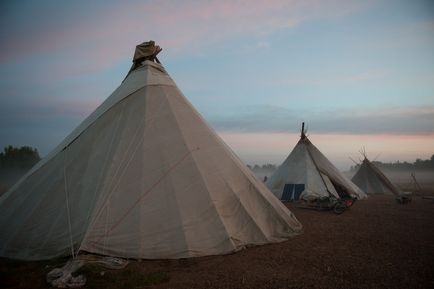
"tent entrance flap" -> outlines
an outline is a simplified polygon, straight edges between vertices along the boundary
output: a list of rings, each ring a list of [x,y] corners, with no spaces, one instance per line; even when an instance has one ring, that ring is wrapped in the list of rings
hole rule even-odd
[[[335,186],[336,191],[340,198],[346,198],[351,197],[351,196],[348,190],[342,186],[334,182],[333,183],[334,188]]]
[[[321,174],[321,175],[327,188],[328,192],[332,195],[337,198],[346,198],[350,197],[350,195],[347,189],[337,183],[331,179],[326,175],[322,173]]]
[[[281,200],[283,201],[298,200],[300,199],[300,196],[305,189],[305,184],[285,184],[283,191]]]
[[[341,197],[340,196],[337,191],[334,185],[328,176],[322,173],[320,173],[325,185],[328,192],[332,195],[337,198]]]

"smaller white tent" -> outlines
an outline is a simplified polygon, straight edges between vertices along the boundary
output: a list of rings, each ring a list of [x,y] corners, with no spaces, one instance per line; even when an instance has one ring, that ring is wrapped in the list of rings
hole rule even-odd
[[[361,189],[368,194],[390,194],[399,195],[403,192],[398,188],[382,173],[378,167],[377,167],[371,162],[368,159],[365,154],[364,159],[355,175],[353,176],[352,181]]]
[[[350,197],[355,197],[359,199],[365,198],[366,194],[362,191],[336,168],[309,140],[305,134],[303,122],[301,138],[293,150],[287,158],[267,181],[266,185],[277,197],[283,201],[304,199],[308,200],[324,196],[333,196],[337,198]]]

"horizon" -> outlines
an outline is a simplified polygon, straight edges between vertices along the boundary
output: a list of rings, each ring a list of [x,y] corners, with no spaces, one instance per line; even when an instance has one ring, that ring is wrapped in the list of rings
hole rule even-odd
[[[152,39],[164,49],[158,57],[182,92],[209,124],[246,164],[281,164],[298,141],[301,122],[306,122],[310,140],[339,170],[347,170],[353,164],[349,157],[358,158],[360,148],[365,147],[369,156],[383,162],[405,161],[413,162],[417,159],[428,159],[433,155],[434,139],[434,3],[429,1],[393,1],[387,0],[353,1],[210,1],[205,3],[160,1],[106,1],[62,3],[51,0],[44,0],[37,3],[29,1],[0,3],[0,74],[0,146],[33,146],[44,157],[119,86],[130,67],[135,45]]]

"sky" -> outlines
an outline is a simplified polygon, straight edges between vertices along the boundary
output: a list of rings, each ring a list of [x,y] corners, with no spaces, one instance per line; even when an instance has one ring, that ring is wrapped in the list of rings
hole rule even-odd
[[[0,8],[0,148],[10,144],[16,146],[29,145],[37,148],[42,156],[46,155],[100,104],[121,82],[130,68],[135,45],[152,39],[164,49],[158,57],[183,93],[208,122],[246,164],[281,164],[298,141],[301,122],[306,122],[310,140],[343,171],[353,164],[349,158],[360,159],[359,150],[364,147],[370,157],[382,161],[411,161],[430,158],[434,153],[434,0],[377,0],[355,1],[349,0],[187,1],[117,1],[1,0]]]

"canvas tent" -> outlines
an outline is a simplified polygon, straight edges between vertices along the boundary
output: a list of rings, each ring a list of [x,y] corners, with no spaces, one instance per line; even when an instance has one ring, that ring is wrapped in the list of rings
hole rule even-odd
[[[286,201],[303,199],[307,200],[319,197],[328,196],[332,196],[339,198],[351,196],[360,199],[365,198],[366,194],[362,191],[336,168],[309,140],[305,134],[304,123],[303,124],[300,140],[286,159],[272,175],[268,179],[266,183],[267,187],[281,200]]]
[[[301,225],[289,210],[269,192],[263,183],[255,178],[251,172],[209,126],[183,95],[161,64],[155,62],[160,48],[150,53],[134,63],[129,75],[113,93],[49,154],[34,167],[13,187],[0,198],[0,256],[28,260],[46,259],[64,255],[75,255],[82,251],[111,256],[152,259],[177,258],[222,254],[239,250],[249,245],[283,241],[301,231]],[[141,45],[156,45],[150,42]]]
[[[352,181],[361,189],[368,194],[391,194],[398,195],[402,194],[402,191],[394,185],[390,181],[380,170],[378,167],[376,167],[364,154],[364,159],[355,175],[353,176]]]

